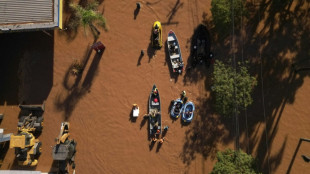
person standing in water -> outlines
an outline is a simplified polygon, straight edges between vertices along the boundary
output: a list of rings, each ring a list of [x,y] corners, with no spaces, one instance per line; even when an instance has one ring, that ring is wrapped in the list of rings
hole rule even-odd
[[[164,137],[160,139],[159,141],[160,145],[161,143],[162,145],[165,140],[165,137]]]

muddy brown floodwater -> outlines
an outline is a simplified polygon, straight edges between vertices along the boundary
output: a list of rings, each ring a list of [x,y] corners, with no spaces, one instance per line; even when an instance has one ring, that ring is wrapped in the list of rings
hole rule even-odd
[[[104,42],[106,49],[102,55],[98,55],[89,48],[95,42],[90,30],[80,27],[76,34],[67,30],[41,31],[0,35],[1,48],[0,111],[6,114],[1,126],[7,132],[17,133],[16,126],[19,112],[18,103],[39,104],[45,100],[46,107],[43,133],[38,137],[43,143],[39,164],[35,169],[45,172],[57,170],[53,162],[51,152],[62,121],[70,121],[71,137],[77,141],[76,172],[81,174],[122,173],[209,173],[216,161],[216,151],[234,147],[235,125],[232,118],[224,119],[215,114],[211,108],[213,101],[210,94],[212,71],[212,65],[209,69],[204,65],[199,65],[194,71],[185,71],[181,76],[176,76],[171,73],[170,64],[167,60],[166,44],[159,50],[154,50],[150,44],[151,27],[156,20],[162,23],[164,44],[170,28],[174,31],[178,37],[184,61],[187,66],[190,53],[191,41],[195,28],[206,18],[210,19],[210,0],[159,0],[141,1],[142,6],[140,10],[136,11],[136,0],[121,1],[106,0],[101,2],[99,9],[106,16],[109,32],[102,31],[98,40]],[[271,173],[285,173],[292,159],[300,137],[309,138],[310,110],[308,106],[309,99],[310,79],[307,73],[297,74],[290,83],[292,87],[285,88],[271,77],[276,77],[285,81],[291,79],[286,68],[291,65],[284,61],[281,71],[271,71],[273,63],[263,64],[264,96],[266,120],[264,118],[264,110],[262,106],[262,85],[260,77],[261,66],[254,61],[259,62],[258,43],[249,43],[244,48],[245,55],[254,62],[251,69],[258,79],[259,83],[254,93],[254,104],[250,107],[245,118],[243,111],[240,115],[240,144],[242,149],[259,158],[258,165],[265,174],[269,169]],[[162,103],[162,124],[170,127],[166,135],[166,140],[160,147],[158,143],[151,147],[148,138],[148,123],[142,116],[147,113],[148,97],[153,84],[157,85]],[[180,119],[172,120],[168,114],[171,100],[178,98],[182,90],[186,90],[188,98],[195,103],[197,109],[192,123],[187,125],[182,124]],[[285,43],[270,37],[274,47],[279,44],[278,50],[263,49],[263,55],[273,56],[290,62],[297,53],[283,51]],[[308,143],[303,142],[298,151],[290,173],[302,173],[309,170],[309,165],[300,158],[301,153],[310,155]],[[9,149],[5,156],[1,169],[30,169],[18,167],[14,158],[14,149]],[[70,67],[75,60],[86,63],[81,75],[76,77],[70,74]],[[140,116],[134,120],[130,116],[133,103],[139,104]],[[263,19],[257,26],[256,32],[264,31],[254,37],[264,39],[263,33],[268,31],[264,29]],[[220,45],[215,43],[212,47],[216,56],[223,55]],[[294,91],[294,100],[276,97],[290,93],[290,89]],[[306,2],[300,6],[293,4],[290,8],[310,7]],[[307,46],[302,47],[309,49],[309,41],[299,43]],[[145,56],[139,58],[141,49],[145,51]],[[309,23],[308,12],[303,19]],[[309,32],[303,36],[309,40]],[[269,140],[266,145],[266,129]],[[268,45],[263,39],[262,44]]]

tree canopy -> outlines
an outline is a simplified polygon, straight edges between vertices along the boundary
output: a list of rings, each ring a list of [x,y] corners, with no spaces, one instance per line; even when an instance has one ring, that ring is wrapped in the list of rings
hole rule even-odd
[[[221,151],[217,152],[217,162],[214,166],[212,171],[211,174],[255,174],[259,173],[257,169],[255,160],[252,156],[247,154],[240,150],[236,151],[229,149],[226,150],[222,152]]]
[[[247,12],[246,11],[243,4],[244,4],[244,0],[232,0],[234,1],[228,0],[212,0],[211,3],[211,11],[214,24],[218,31],[222,34],[228,34],[228,29],[231,28],[232,24],[232,8],[234,9],[233,16],[234,16],[236,27],[237,25],[239,20],[236,19]],[[232,3],[233,1],[233,5]]]
[[[72,28],[74,28],[80,25],[83,25],[84,29],[87,25],[88,26],[98,32],[99,32],[97,28],[93,25],[95,23],[102,27],[107,31],[108,29],[106,24],[106,20],[103,16],[103,15],[97,12],[96,9],[98,8],[98,4],[95,0],[95,2],[89,3],[85,8],[77,4],[73,3],[70,4],[70,8],[74,11],[74,20],[71,21],[70,26]]]
[[[248,71],[247,66],[240,63],[239,62],[236,71],[232,66],[224,64],[224,63],[218,60],[214,63],[213,83],[212,90],[215,94],[215,99],[216,111],[220,114],[226,116],[233,114],[235,111],[235,107],[238,106],[236,112],[239,113],[239,108],[244,109],[249,105],[252,104],[253,100],[251,94],[254,88],[257,84],[256,78],[250,75]]]

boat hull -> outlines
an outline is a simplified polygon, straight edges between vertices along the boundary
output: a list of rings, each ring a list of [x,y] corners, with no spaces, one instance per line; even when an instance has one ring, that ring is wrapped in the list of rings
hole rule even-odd
[[[175,34],[171,29],[168,34],[167,44],[168,46],[168,51],[169,57],[171,64],[173,72],[181,74],[182,73],[184,69],[184,65],[182,57],[181,51],[178,40]]]
[[[184,106],[182,113],[182,120],[185,122],[191,122],[194,117],[194,113],[195,109],[194,103],[191,102],[187,102]]]
[[[156,134],[160,134],[162,133],[161,128],[161,102],[158,90],[155,84],[154,84],[151,91],[149,98],[149,134],[152,135]],[[153,92],[156,88],[157,89],[157,93],[155,96]]]
[[[175,118],[179,118],[182,112],[184,105],[181,99],[180,98],[175,100],[174,101],[174,102],[170,112],[171,117]],[[178,106],[179,104],[179,108]]]
[[[151,37],[152,36],[151,40],[152,42],[152,46],[155,48],[161,48],[163,44],[162,41],[162,27],[160,22],[159,21],[155,21],[157,22],[154,22],[152,29],[152,33]],[[155,30],[158,29],[157,34]]]

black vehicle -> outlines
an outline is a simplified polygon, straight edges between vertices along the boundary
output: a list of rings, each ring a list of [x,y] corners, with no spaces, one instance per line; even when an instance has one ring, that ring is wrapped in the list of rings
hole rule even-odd
[[[210,52],[211,42],[209,36],[208,30],[207,30],[206,26],[202,25],[199,25],[195,31],[194,35],[194,39],[192,43],[192,53],[193,61],[192,65],[194,68],[197,64],[201,64],[205,61],[208,67],[210,65],[213,59],[213,53]]]

